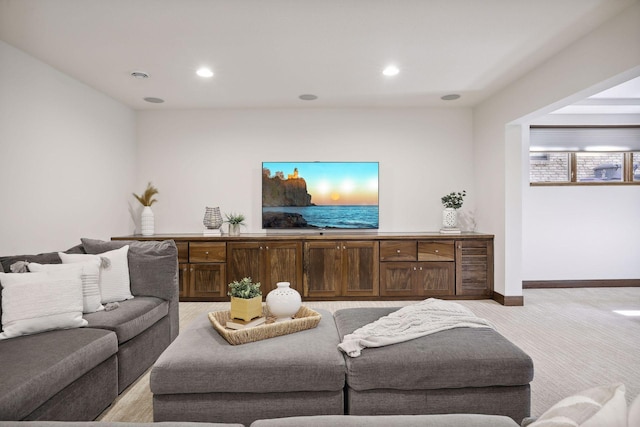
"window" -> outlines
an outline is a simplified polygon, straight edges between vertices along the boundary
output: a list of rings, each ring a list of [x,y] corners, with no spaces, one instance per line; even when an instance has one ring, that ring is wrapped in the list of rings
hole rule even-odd
[[[617,185],[640,184],[640,126],[594,126],[590,127],[544,126],[532,126],[530,137],[530,185],[597,185],[606,184]]]

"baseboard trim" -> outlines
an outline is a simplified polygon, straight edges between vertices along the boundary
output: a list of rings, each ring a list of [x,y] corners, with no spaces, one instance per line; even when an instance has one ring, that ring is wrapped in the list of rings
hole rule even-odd
[[[557,288],[579,288],[602,287],[640,287],[640,279],[612,279],[610,280],[557,280],[535,281],[523,281],[522,284],[523,289]]]
[[[501,304],[505,306],[524,306],[524,296],[505,296],[499,293],[494,291],[492,299]]]

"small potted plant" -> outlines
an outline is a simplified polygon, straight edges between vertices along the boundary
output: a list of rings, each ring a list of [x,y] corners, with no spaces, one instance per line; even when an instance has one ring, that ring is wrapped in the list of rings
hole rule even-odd
[[[446,228],[452,228],[456,227],[457,223],[457,209],[461,208],[463,204],[463,200],[466,195],[466,191],[464,190],[461,192],[452,192],[442,197],[441,200],[445,208],[443,212],[443,226]]]
[[[154,234],[154,214],[150,206],[158,200],[153,197],[158,193],[158,189],[154,187],[151,182],[149,182],[145,191],[140,195],[133,193],[134,197],[142,204],[143,208],[141,215],[141,234],[144,236],[150,236]]]
[[[257,317],[261,317],[263,313],[262,304],[262,293],[260,289],[260,282],[253,283],[251,277],[246,277],[238,281],[234,281],[228,284],[229,289],[228,294],[231,298],[230,318],[235,319],[240,319],[245,321],[249,321]]]
[[[240,226],[246,225],[244,222],[246,218],[243,214],[238,214],[234,213],[228,214],[225,213],[226,220],[224,222],[229,223],[229,236],[240,236]]]

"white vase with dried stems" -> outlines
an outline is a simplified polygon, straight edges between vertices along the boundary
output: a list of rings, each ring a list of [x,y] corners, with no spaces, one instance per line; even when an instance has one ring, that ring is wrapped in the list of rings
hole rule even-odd
[[[155,232],[155,221],[154,214],[150,206],[158,200],[153,197],[158,194],[158,190],[149,182],[145,191],[140,195],[133,194],[136,199],[144,206],[141,215],[141,234],[144,236],[152,236]]]

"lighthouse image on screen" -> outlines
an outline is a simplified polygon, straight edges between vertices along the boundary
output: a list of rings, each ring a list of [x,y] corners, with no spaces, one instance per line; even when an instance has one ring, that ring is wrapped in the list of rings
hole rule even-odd
[[[379,225],[378,198],[379,162],[262,162],[262,224],[265,229],[309,228],[314,229],[378,229]]]

